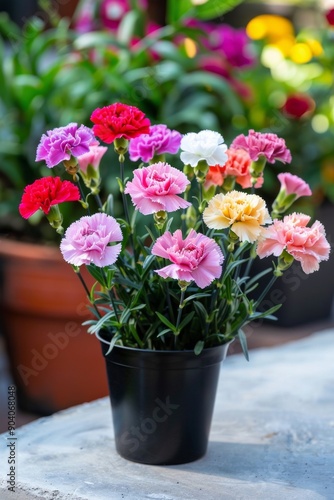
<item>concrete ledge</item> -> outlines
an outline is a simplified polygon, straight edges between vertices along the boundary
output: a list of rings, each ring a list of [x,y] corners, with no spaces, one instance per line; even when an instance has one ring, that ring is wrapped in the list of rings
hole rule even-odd
[[[252,350],[249,364],[241,355],[228,357],[222,367],[208,452],[204,458],[190,464],[165,467],[146,466],[126,461],[115,454],[110,405],[107,398],[72,408],[49,417],[40,419],[17,430],[16,494],[8,493],[5,476],[8,472],[7,433],[0,436],[1,470],[0,499],[30,500],[34,498],[84,500],[139,500],[143,499],[160,500],[212,499],[241,500],[321,500],[334,498],[334,403],[333,399],[334,373],[334,330],[328,330],[296,342],[275,348]]]

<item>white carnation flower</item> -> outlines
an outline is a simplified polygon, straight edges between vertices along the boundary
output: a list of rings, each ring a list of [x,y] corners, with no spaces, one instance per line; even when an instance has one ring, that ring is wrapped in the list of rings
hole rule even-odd
[[[209,166],[220,165],[224,165],[228,159],[228,157],[226,153],[227,147],[221,134],[217,132],[208,130],[204,130],[197,133],[188,133],[184,135],[181,141],[180,147],[182,151],[180,156],[182,163],[190,165],[195,168],[200,160],[205,160]]]

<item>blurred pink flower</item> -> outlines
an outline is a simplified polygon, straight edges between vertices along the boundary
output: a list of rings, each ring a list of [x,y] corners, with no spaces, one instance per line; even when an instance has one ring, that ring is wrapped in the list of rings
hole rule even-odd
[[[92,165],[96,171],[99,168],[100,162],[102,158],[108,149],[107,147],[100,146],[98,141],[93,141],[95,142],[91,144],[88,152],[78,157],[78,163],[80,170],[86,173],[88,165]]]
[[[173,234],[167,232],[157,239],[152,249],[152,254],[169,260],[173,263],[156,271],[161,277],[175,279],[186,282],[195,281],[198,287],[203,288],[207,286],[215,279],[220,277],[222,272],[222,266],[224,258],[221,250],[218,244],[212,239],[202,234],[196,232],[192,229],[187,237],[183,240],[181,230],[176,230]]]
[[[159,162],[149,166],[134,170],[134,179],[126,184],[125,193],[130,195],[133,203],[140,212],[145,215],[156,213],[160,211],[172,212],[182,208],[188,208],[191,204],[183,199],[178,195],[184,192],[187,186],[190,182],[184,173],[166,163]]]
[[[310,220],[309,216],[302,214],[293,213],[284,217],[283,220],[276,219],[273,224],[266,229],[263,235],[263,240],[258,243],[257,250],[258,257],[263,258],[272,255],[279,257],[285,249],[295,260],[300,262],[303,270],[307,275],[318,270],[320,261],[328,260],[330,251],[330,246],[327,240],[324,227],[319,221],[315,221],[311,227],[306,227]]]
[[[129,149],[130,159],[133,161],[140,159],[145,162],[149,162],[156,155],[160,155],[166,153],[176,154],[179,149],[182,135],[177,131],[168,129],[166,125],[159,124],[151,126],[148,134],[143,134],[136,138],[130,140]]]
[[[241,148],[247,151],[253,161],[257,161],[263,155],[269,163],[273,163],[277,160],[287,163],[291,163],[291,155],[290,151],[286,146],[284,138],[279,138],[275,133],[264,133],[256,132],[253,130],[249,130],[248,136],[241,134],[234,139],[230,147],[236,149]]]
[[[94,264],[99,267],[104,267],[108,265],[112,265],[116,260],[121,250],[121,243],[112,246],[108,245],[115,242],[122,241],[123,237],[120,226],[114,218],[104,213],[97,213],[93,215],[81,217],[78,221],[72,223],[66,231],[60,245],[60,249],[65,260],[69,263],[76,266]]]
[[[251,53],[249,39],[244,28],[235,28],[227,24],[221,24],[199,21],[196,19],[191,19],[187,21],[187,25],[191,27],[198,28],[204,32],[203,36],[199,35],[199,39],[209,52],[219,55],[221,59],[224,58],[228,64],[233,67],[240,68],[248,66],[254,63],[254,57]]]

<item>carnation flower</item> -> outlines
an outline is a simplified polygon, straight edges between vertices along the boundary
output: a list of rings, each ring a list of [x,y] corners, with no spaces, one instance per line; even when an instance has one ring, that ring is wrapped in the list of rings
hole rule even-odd
[[[59,177],[51,177],[51,176],[36,180],[34,183],[25,187],[21,202],[19,206],[19,211],[22,217],[27,219],[40,209],[47,215],[49,214],[51,207],[60,203],[70,201],[78,201],[80,198],[80,193],[78,187],[71,182],[66,180],[62,181]]]
[[[110,243],[122,241],[123,237],[120,226],[114,218],[104,213],[97,213],[91,216],[83,216],[77,221],[71,224],[66,231],[60,245],[60,249],[65,260],[69,263],[76,266],[94,264],[99,267],[103,267],[114,264],[121,250],[121,243],[111,246]]]
[[[90,165],[96,170],[98,170],[101,160],[104,155],[108,149],[107,147],[100,146],[98,141],[94,141],[90,146],[89,151],[78,158],[78,163],[79,167],[82,172],[86,173],[89,165]]]
[[[188,236],[183,240],[181,230],[176,230],[173,234],[167,232],[157,239],[151,251],[152,254],[169,260],[173,263],[155,271],[162,277],[175,279],[189,283],[193,281],[201,288],[205,288],[215,279],[220,277],[222,272],[223,254],[218,244],[212,239],[204,235],[191,230]]]
[[[156,213],[160,211],[172,212],[181,208],[186,208],[192,204],[177,196],[185,191],[186,187],[190,182],[187,178],[184,173],[166,163],[160,162],[146,167],[134,170],[134,180],[126,184],[125,193],[130,195],[133,203],[140,212],[145,215]]]
[[[297,176],[289,173],[281,173],[277,176],[281,184],[281,189],[288,195],[295,195],[295,199],[304,196],[309,196],[313,194],[308,184],[304,180]]]
[[[227,147],[224,143],[224,138],[217,132],[208,130],[204,130],[197,133],[189,133],[184,135],[181,141],[180,147],[183,150],[180,156],[182,163],[191,165],[192,167],[196,167],[199,161],[203,160],[206,161],[209,166],[213,166],[217,164],[222,165],[227,161],[227,155],[226,153]]]
[[[286,250],[294,259],[300,262],[303,270],[307,275],[319,269],[319,264],[321,261],[328,260],[330,251],[330,246],[327,240],[324,227],[319,221],[315,221],[311,227],[306,227],[311,218],[303,214],[294,213],[284,217],[283,220],[274,220],[273,224],[265,229],[262,240],[258,242],[257,253],[261,259],[270,255],[279,256]]]
[[[230,228],[238,237],[240,241],[248,241],[253,243],[258,240],[262,233],[264,228],[262,226],[271,222],[271,219],[264,200],[260,196],[237,191],[232,191],[224,195],[220,193],[212,198],[203,213],[203,218],[205,223],[209,228],[218,229]]]
[[[89,147],[92,141],[95,139],[92,131],[87,127],[83,125],[78,126],[76,123],[71,123],[64,127],[56,128],[47,132],[47,135],[43,134],[37,149],[36,157],[36,161],[45,160],[48,167],[51,168],[57,165],[64,160],[69,160],[71,156],[78,157],[85,153],[89,152]]]
[[[291,163],[291,155],[290,150],[286,147],[285,140],[272,133],[265,133],[255,132],[254,130],[250,130],[247,137],[242,134],[237,136],[233,141],[230,147],[236,149],[241,148],[247,151],[252,161],[256,161],[263,155],[269,163],[273,163],[277,160],[287,163]]]
[[[131,140],[129,144],[129,149],[130,159],[133,161],[140,159],[145,162],[149,162],[156,155],[160,155],[167,153],[175,154],[179,149],[182,135],[179,132],[168,129],[166,125],[160,124],[151,126],[148,134],[143,134],[136,138]]]
[[[142,134],[148,134],[149,132],[150,122],[143,112],[138,109],[138,108],[120,103],[116,103],[105,107],[95,109],[91,116],[91,120],[94,124],[93,129],[94,135],[106,143],[112,143],[116,138],[132,139]]]
[[[242,149],[229,149],[226,151],[228,159],[224,166],[217,165],[209,168],[205,183],[205,188],[207,189],[212,185],[222,186],[226,177],[229,176],[235,177],[235,181],[244,189],[252,187],[250,168],[252,162],[248,153]],[[262,186],[263,182],[263,177],[262,175],[258,178],[254,187],[258,188]]]

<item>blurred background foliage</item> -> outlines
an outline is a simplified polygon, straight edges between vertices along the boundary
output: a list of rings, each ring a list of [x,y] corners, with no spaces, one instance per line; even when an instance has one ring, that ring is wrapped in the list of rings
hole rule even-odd
[[[252,2],[237,0],[168,0],[161,2],[142,0],[81,0],[71,17],[60,17],[56,2],[43,0],[36,15],[25,20],[23,27],[11,21],[5,12],[0,14],[0,232],[47,240],[55,238],[52,229],[38,223],[39,215],[25,222],[17,215],[17,207],[25,185],[34,181],[39,173],[46,176],[51,172],[42,165],[35,163],[35,150],[41,136],[47,130],[73,121],[90,126],[90,115],[93,109],[118,101],[137,106],[147,114],[153,123],[164,123],[182,133],[207,129],[220,130],[228,145],[236,135],[252,129],[264,132],[274,132],[285,139],[294,159],[288,169],[308,181],[314,193],[299,209],[311,213],[315,206],[334,201],[334,106],[333,83],[334,51],[334,22],[332,12],[317,2],[283,2],[273,5],[269,2]],[[278,187],[277,173],[288,168],[278,164],[267,169],[264,189],[269,200]],[[112,153],[104,162],[104,168],[110,172],[108,190],[116,189],[111,163]],[[66,215],[69,221],[77,216],[69,211]]]

